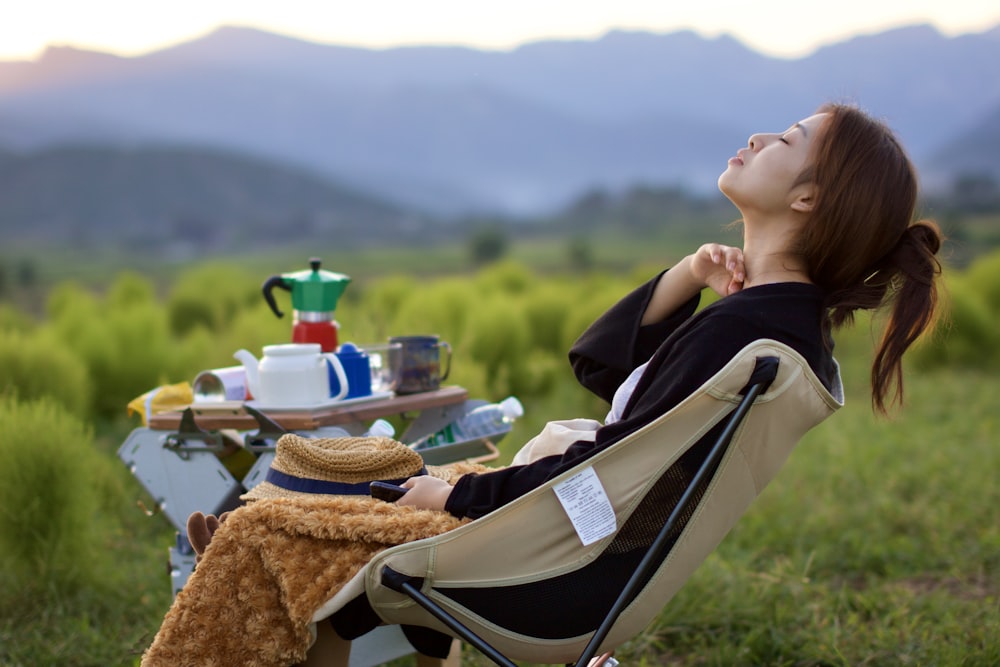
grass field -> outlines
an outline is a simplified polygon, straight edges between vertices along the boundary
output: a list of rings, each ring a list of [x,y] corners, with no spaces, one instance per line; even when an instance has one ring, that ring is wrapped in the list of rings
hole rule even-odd
[[[777,479],[643,636],[620,648],[617,655],[626,665],[1000,665],[1000,491],[995,481],[1000,465],[1000,428],[993,377],[972,370],[912,375],[907,386],[908,408],[892,421],[872,417],[863,384],[864,369],[847,361],[849,405],[807,436]],[[103,576],[98,584],[69,591],[53,589],[44,582],[5,582],[0,591],[0,664],[6,666],[133,666],[153,635],[170,601],[165,552],[173,537],[163,517],[148,517],[136,506],[119,508],[121,521],[103,537]],[[116,435],[102,437],[98,444],[112,459]],[[491,664],[466,648],[463,664]],[[133,484],[123,468],[117,473],[126,486]],[[128,487],[129,498],[141,499],[140,489]]]

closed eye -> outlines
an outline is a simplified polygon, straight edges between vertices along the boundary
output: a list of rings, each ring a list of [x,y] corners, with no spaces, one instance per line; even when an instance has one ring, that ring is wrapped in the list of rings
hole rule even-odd
[[[778,138],[780,139],[779,140],[787,145],[790,145],[788,140],[783,136],[782,136]]]

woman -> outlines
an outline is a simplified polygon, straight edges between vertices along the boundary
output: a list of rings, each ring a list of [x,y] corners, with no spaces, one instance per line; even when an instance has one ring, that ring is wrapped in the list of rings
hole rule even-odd
[[[743,250],[710,243],[630,294],[599,318],[573,345],[569,356],[580,383],[613,405],[605,425],[596,431],[596,441],[578,441],[562,454],[484,474],[462,476],[454,486],[427,476],[410,478],[399,504],[445,510],[459,517],[478,518],[534,488],[659,417],[697,389],[747,344],[762,337],[777,340],[797,350],[829,389],[835,378],[831,330],[852,322],[854,311],[886,308],[890,313],[871,370],[873,408],[884,413],[888,403],[903,401],[902,355],[934,320],[941,234],[931,221],[913,221],[918,187],[913,167],[890,130],[855,107],[831,104],[779,134],[753,134],[717,181],[720,189],[741,212],[744,231]],[[700,292],[707,286],[723,297],[696,314]]]

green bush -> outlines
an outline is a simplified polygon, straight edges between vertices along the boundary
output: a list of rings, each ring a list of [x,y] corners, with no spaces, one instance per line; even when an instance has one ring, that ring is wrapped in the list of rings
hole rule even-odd
[[[71,416],[56,403],[48,399],[26,402],[0,396],[0,421],[4,426],[4,435],[0,440],[0,556],[0,570],[8,579],[0,589],[20,585],[35,586],[45,581],[56,588],[77,586],[90,582],[95,575],[100,531],[94,528],[99,504],[99,489],[94,480],[104,474],[102,456],[94,449],[92,433],[81,421]]]
[[[396,310],[387,318],[390,323],[389,335],[408,335],[431,334],[439,335],[453,345],[460,340],[470,318],[469,311],[482,296],[477,290],[462,282],[456,281],[439,281],[430,285],[420,286],[413,290],[408,297],[400,302]],[[348,328],[351,324],[344,320],[343,325]]]
[[[174,343],[170,338],[164,309],[155,303],[134,303],[128,306],[112,307],[82,300],[60,306],[51,323],[52,329],[63,346],[70,350],[85,364],[92,382],[93,394],[92,408],[94,416],[111,417],[123,415],[128,401],[171,378],[164,377],[170,359],[176,351]]]
[[[156,299],[152,284],[142,275],[129,271],[124,271],[117,275],[105,299],[110,308],[126,308],[137,305],[153,303]]]
[[[619,279],[610,280],[596,277],[590,277],[576,287],[568,298],[571,305],[563,322],[561,352],[564,357],[574,342],[592,323],[631,289],[640,283],[629,284]]]
[[[947,278],[943,304],[943,314],[933,331],[926,334],[916,347],[911,357],[916,368],[927,369],[943,366],[977,368],[996,368],[1000,363],[1000,311],[991,308],[985,296],[980,281],[971,281],[967,275],[952,275]]]
[[[409,328],[409,321],[416,320],[420,332],[429,332],[437,326],[421,316],[416,307],[406,305],[425,288],[411,277],[391,276],[367,282],[352,283],[338,302],[335,317],[339,325],[339,341],[359,344],[384,343],[391,336],[415,332]],[[290,338],[292,324],[289,319],[284,325],[286,330],[283,335]],[[437,309],[436,316],[439,320],[450,320],[450,316]],[[430,289],[436,289],[439,283],[435,282]],[[405,309],[409,314],[399,315]]]
[[[237,349],[245,348],[259,358],[262,353],[262,347],[266,345],[286,343],[291,342],[292,337],[293,321],[290,313],[285,317],[278,319],[263,302],[252,307],[246,308],[236,313],[222,330],[211,333],[215,340],[215,346],[209,367],[230,366],[238,363],[232,356]]]
[[[568,284],[550,281],[527,295],[524,302],[524,307],[530,330],[531,343],[534,348],[563,357],[567,351],[564,344],[563,332],[566,320],[575,303],[575,298]]]
[[[4,303],[0,303],[0,331],[29,331],[35,327],[34,321],[26,314],[12,305]]]
[[[461,350],[469,356],[463,358],[465,363],[473,362],[483,367],[487,384],[493,398],[514,393],[515,378],[526,373],[530,340],[528,322],[519,303],[514,302],[502,295],[496,295],[479,301],[469,318],[468,331]]]
[[[211,331],[220,331],[227,328],[238,312],[262,302],[261,281],[242,268],[222,263],[212,263],[199,266],[182,274],[173,288],[167,302],[169,329],[172,334],[181,336],[200,325]],[[279,289],[274,292],[276,302],[280,310],[287,312],[290,319],[292,309],[287,293]]]
[[[529,269],[522,264],[513,260],[505,260],[491,265],[478,271],[474,280],[477,291],[481,294],[487,294],[499,291],[509,295],[520,295],[529,291],[533,286],[537,285],[538,277]]]
[[[995,251],[976,260],[964,273],[969,285],[973,286],[995,318],[1000,318],[1000,251]]]
[[[46,311],[49,322],[54,324],[58,327],[63,338],[71,337],[73,333],[73,327],[78,323],[101,317],[102,313],[102,306],[95,295],[76,283],[65,282],[59,284],[52,289],[46,302]]]
[[[90,406],[92,390],[85,363],[76,355],[52,336],[11,330],[7,331],[0,330],[0,395],[7,394],[25,400],[32,400],[47,397],[77,417],[86,416]]]

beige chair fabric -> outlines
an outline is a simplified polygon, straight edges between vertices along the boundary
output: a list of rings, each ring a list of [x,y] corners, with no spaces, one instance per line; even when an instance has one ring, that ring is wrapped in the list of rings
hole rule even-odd
[[[592,467],[612,504],[619,529],[662,473],[735,407],[759,357],[775,356],[780,359],[778,375],[767,391],[760,396],[735,437],[682,533],[650,581],[620,616],[600,650],[610,650],[642,631],[718,544],[782,466],[800,437],[843,405],[841,387],[829,393],[797,352],[776,341],[760,340],[748,346],[698,391],[664,416],[553,481],[478,520],[440,536],[394,547],[381,553],[313,617],[318,622],[363,592],[384,623],[426,626],[450,634],[446,627],[408,598],[380,584],[381,570],[386,566],[406,575],[425,578],[422,591],[509,658],[547,664],[573,662],[579,657],[596,627],[580,637],[552,640],[511,632],[476,616],[436,591],[452,588],[484,588],[531,582],[571,572],[593,561],[614,540],[614,534],[585,547],[552,489],[556,484]]]

